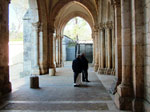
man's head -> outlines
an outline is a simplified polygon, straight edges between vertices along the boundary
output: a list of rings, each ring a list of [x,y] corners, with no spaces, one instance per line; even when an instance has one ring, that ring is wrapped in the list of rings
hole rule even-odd
[[[78,53],[77,58],[81,58],[81,55],[79,54]]]
[[[82,53],[81,56],[84,57],[85,55],[85,53]]]

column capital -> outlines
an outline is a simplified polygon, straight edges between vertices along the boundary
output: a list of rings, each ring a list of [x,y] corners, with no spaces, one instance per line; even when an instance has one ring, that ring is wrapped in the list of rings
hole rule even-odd
[[[99,29],[102,30],[104,29],[104,23],[99,23]]]
[[[56,34],[56,38],[59,38],[60,36],[60,34]]]
[[[113,5],[116,7],[120,7],[120,0],[113,0]]]
[[[108,29],[112,29],[113,28],[113,24],[112,21],[109,21],[105,23],[105,28]]]
[[[98,32],[99,26],[98,25],[94,25],[93,30],[95,31],[93,32]]]
[[[41,33],[43,29],[43,23],[39,23],[39,24],[38,28]]]
[[[36,23],[32,23],[32,25],[37,31],[39,29],[40,23],[41,22],[34,22]]]

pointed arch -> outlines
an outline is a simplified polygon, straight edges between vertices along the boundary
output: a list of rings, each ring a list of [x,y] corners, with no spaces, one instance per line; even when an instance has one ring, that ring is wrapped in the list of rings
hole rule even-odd
[[[95,25],[97,22],[97,13],[96,8],[89,0],[88,2],[85,0],[72,0],[74,1],[67,0],[63,1],[61,0],[53,7],[52,12],[52,17],[51,15],[52,19],[53,23],[54,22],[56,18],[56,17],[62,8],[66,5],[71,2],[73,2],[77,3],[83,7],[88,11],[92,18],[94,22]]]

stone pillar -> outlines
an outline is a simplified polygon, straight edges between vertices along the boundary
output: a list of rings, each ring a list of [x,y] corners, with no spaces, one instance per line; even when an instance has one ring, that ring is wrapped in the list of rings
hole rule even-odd
[[[94,67],[95,61],[95,38],[92,32],[93,45],[93,60],[92,64]]]
[[[56,63],[56,67],[59,67],[58,62],[58,35],[56,35],[56,59],[55,57]]]
[[[116,57],[115,62],[116,60],[115,64],[116,80],[117,84],[115,85],[117,86],[121,83],[122,77],[122,51],[121,36],[121,10],[120,1],[116,1],[114,5],[115,5],[115,33],[116,43],[115,50],[116,48],[115,53],[116,51],[115,55],[116,53],[115,59]]]
[[[131,39],[131,1],[129,0],[122,0],[121,3],[121,12],[122,34],[122,80],[121,84],[117,87],[117,93],[115,95],[115,102],[118,108],[120,109],[127,110],[131,110],[132,106],[132,98],[133,94],[132,83],[132,56]]]
[[[100,24],[101,28],[101,34],[100,39],[101,37],[101,44],[100,42],[101,48],[101,67],[100,74],[103,74],[104,73],[105,63],[105,32],[103,23]]]
[[[115,72],[116,76],[115,74],[115,79],[110,90],[112,94],[115,94],[117,90],[117,86],[121,83],[122,77],[122,48],[121,44],[122,46],[121,41],[121,12],[120,1],[116,1],[114,2],[115,14],[115,42],[116,40],[115,47]]]
[[[44,46],[45,48],[44,44],[44,40],[43,31],[43,24],[40,23],[39,28],[39,32],[38,30],[39,34],[39,59],[40,73],[43,74],[44,74],[48,72],[47,68],[47,64],[46,61],[47,63],[47,58],[44,57],[44,55],[46,55],[44,51]]]
[[[63,61],[62,48],[63,47],[62,44],[62,40],[63,36],[61,36],[60,39],[60,66],[61,68],[64,64],[63,65],[64,62]]]
[[[55,74],[55,70],[54,59],[53,55],[54,57],[53,52],[53,37],[54,39],[53,35],[54,31],[51,27],[49,31],[48,42],[48,59],[49,71],[49,75],[54,76]]]
[[[98,60],[98,28],[96,27],[94,32],[95,38],[94,36],[95,40],[95,72],[97,72],[99,63]]]
[[[115,27],[113,27],[112,32],[112,75],[115,75],[115,60],[116,56],[115,51]],[[114,18],[114,26],[115,24],[115,16]]]
[[[33,61],[32,68],[32,74],[35,75],[39,75],[40,74],[39,61],[39,27],[40,23],[38,22],[34,23],[32,23],[33,29],[33,51],[32,49],[33,54],[33,58],[32,63]]]
[[[105,42],[104,43],[105,47],[104,52],[105,50],[105,68],[104,73],[105,75],[108,67],[108,30],[106,22],[105,24],[105,28],[104,26],[105,30],[104,28],[105,32]]]
[[[112,45],[111,41],[112,43],[112,38],[110,32],[111,34],[110,30],[112,26],[111,24],[113,24],[111,22],[107,22],[106,26],[107,24],[106,28],[107,40],[107,45],[108,49],[107,50],[108,55],[107,58],[108,62],[107,65],[108,63],[107,68],[110,69],[112,68]]]
[[[98,43],[99,47],[99,66],[98,73],[101,73],[102,65],[102,64],[101,60],[102,62],[101,57],[102,53],[101,55],[102,51],[101,53],[102,49],[101,46],[102,48],[101,43],[102,39],[101,39],[103,35],[103,28],[100,24],[99,26],[99,38],[98,36],[99,40],[99,45]]]
[[[9,68],[8,64],[9,60],[9,50],[8,46],[9,38],[8,17],[9,19],[8,14],[9,16],[8,12],[9,6],[10,1],[8,0],[1,0],[0,5],[0,47],[1,45],[0,54],[0,97],[4,94],[5,94],[11,91],[11,84],[9,80]]]
[[[133,106],[133,111],[136,112],[140,112],[144,111],[143,108],[144,88],[144,46],[143,48],[144,42],[144,38],[143,40],[144,34],[143,27],[144,19],[143,4],[143,0],[132,0],[132,12],[135,12],[133,13],[132,14],[132,43],[133,53],[132,57],[133,61],[132,60],[133,70],[133,86],[134,98],[132,106]]]
[[[58,67],[61,67],[62,59],[62,53],[61,55],[62,49],[61,37],[62,36],[58,35]]]

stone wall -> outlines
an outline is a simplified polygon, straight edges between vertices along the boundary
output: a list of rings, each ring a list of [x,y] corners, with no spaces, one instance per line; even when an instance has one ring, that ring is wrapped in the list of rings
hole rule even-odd
[[[23,39],[24,44],[23,42],[24,46],[24,62],[23,73],[20,75],[27,75],[31,74],[31,60],[32,52],[31,54],[32,47],[31,49],[32,44],[32,40],[31,42],[32,36],[32,30],[31,17],[30,10],[28,10],[25,15],[23,19],[24,20],[23,27],[24,32],[23,30],[24,33],[22,34],[24,34]]]
[[[145,91],[145,95],[144,95],[146,100],[149,102],[150,102],[150,0],[144,0],[144,17],[145,15],[144,19],[145,17],[144,24],[144,29],[145,33],[144,31],[145,42],[144,40],[145,46],[144,44],[145,48],[145,64],[144,62],[145,66],[144,64],[145,78],[144,76],[145,84],[145,88],[144,86]]]

